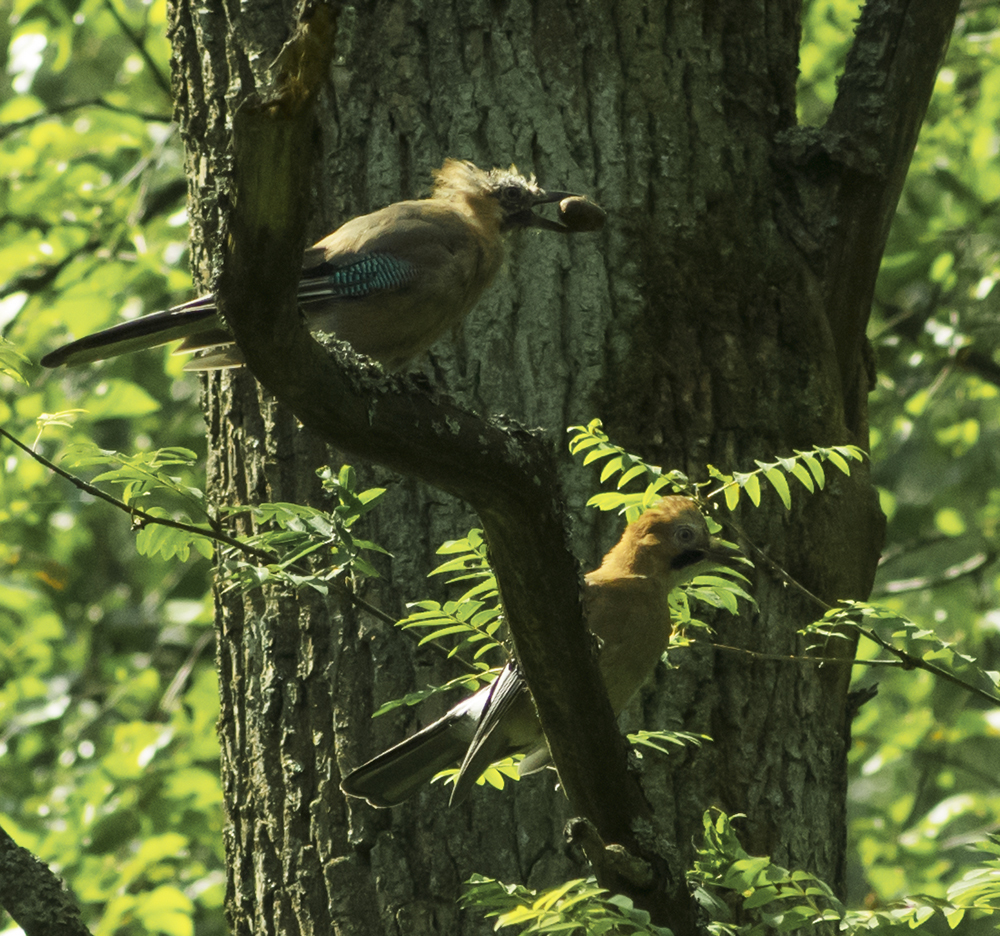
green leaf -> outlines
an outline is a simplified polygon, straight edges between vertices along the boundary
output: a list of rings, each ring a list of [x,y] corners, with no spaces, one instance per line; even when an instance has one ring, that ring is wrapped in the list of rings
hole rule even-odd
[[[950,928],[953,929],[957,927],[964,917],[966,912],[965,908],[959,907],[955,907],[944,911],[945,918]]]
[[[0,336],[0,375],[4,375],[27,387],[29,382],[24,373],[27,367],[30,367],[31,363],[29,359],[18,351],[12,343]],[[3,302],[10,302],[12,297],[7,297]],[[19,294],[26,298],[26,294]]]
[[[850,472],[850,468],[842,454],[838,451],[834,449],[830,449],[827,453],[827,458],[844,474],[849,476]]]
[[[797,455],[801,457],[806,466],[812,474],[817,487],[822,490],[825,486],[825,472],[820,462],[816,456],[810,453],[795,450]]]
[[[618,455],[605,464],[601,472],[600,477],[601,483],[605,482],[608,478],[617,473],[622,469],[624,456]]]
[[[736,472],[734,476],[741,488],[745,490],[756,508],[760,506],[760,488],[759,477],[757,473],[743,474]]]
[[[791,466],[789,470],[803,485],[809,493],[815,492],[815,486],[812,475],[802,464],[796,461]]]
[[[723,489],[727,507],[731,511],[737,507],[739,500],[741,488],[739,484],[734,482],[734,483],[727,484]]]
[[[761,875],[771,864],[770,859],[764,857],[748,858],[735,860],[729,867],[728,871],[722,882],[723,886],[736,890],[745,891],[755,887]]]
[[[683,747],[688,745],[699,746],[705,741],[712,741],[709,736],[687,732],[662,730],[658,731],[646,731],[642,730],[627,735],[630,744],[642,747],[647,747],[665,754],[670,754],[670,749],[662,745],[667,744]]]
[[[118,379],[110,379],[102,383],[88,400],[87,410],[93,420],[133,418],[158,412],[162,405],[143,388],[131,382]]]
[[[647,473],[647,467],[641,464],[635,464],[623,473],[617,484],[618,489],[622,488],[630,481]]]
[[[785,508],[790,510],[791,506],[791,498],[789,489],[785,475],[778,468],[772,467],[764,471],[765,476],[772,485],[778,494]]]
[[[777,887],[771,886],[764,886],[755,889],[743,900],[743,908],[746,910],[754,909],[765,905],[776,899],[779,895],[779,891]]]
[[[593,496],[587,500],[587,507],[595,507],[600,510],[607,511],[617,509],[625,504],[627,499],[626,495],[615,493],[602,493]]]

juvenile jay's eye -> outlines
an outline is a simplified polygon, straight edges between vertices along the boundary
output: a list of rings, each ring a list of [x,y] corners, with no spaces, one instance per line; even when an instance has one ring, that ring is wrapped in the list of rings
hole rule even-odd
[[[682,545],[689,545],[695,542],[697,538],[696,530],[689,526],[680,526],[676,529],[675,538],[678,543]]]

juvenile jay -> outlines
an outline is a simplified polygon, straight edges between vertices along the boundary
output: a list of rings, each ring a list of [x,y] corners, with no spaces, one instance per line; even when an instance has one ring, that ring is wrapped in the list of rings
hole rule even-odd
[[[536,227],[566,233],[600,228],[604,212],[581,196],[546,191],[514,169],[482,171],[470,162],[448,159],[436,173],[432,195],[428,199],[403,201],[352,220],[306,250],[297,297],[311,330],[331,333],[390,369],[398,369],[463,320],[495,277],[503,261],[503,233],[515,228]],[[154,312],[69,343],[42,358],[43,367],[85,364],[183,339],[179,351],[211,350],[187,363],[186,370],[206,370],[241,365],[243,360],[217,313],[214,296],[206,295],[161,312]],[[533,206],[559,201],[561,223],[534,214]]]
[[[584,613],[588,628],[599,640],[599,666],[613,710],[618,715],[650,675],[667,647],[672,628],[668,597],[670,591],[692,576],[700,563],[725,561],[734,555],[733,550],[711,537],[701,512],[690,498],[668,495],[628,526],[618,544],[606,554],[600,567],[585,576]],[[550,763],[549,751],[529,693],[515,663],[508,662],[495,681],[483,688],[422,730],[352,771],[340,784],[346,794],[366,799],[372,806],[387,807],[403,802],[439,771],[461,765],[449,802],[458,804],[467,797],[479,776],[494,762],[518,752],[526,755],[517,768],[521,776],[538,770]]]

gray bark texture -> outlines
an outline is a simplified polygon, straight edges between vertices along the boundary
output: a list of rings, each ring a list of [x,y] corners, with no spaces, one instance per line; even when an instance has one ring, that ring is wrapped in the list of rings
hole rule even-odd
[[[294,232],[271,250],[278,278],[294,278],[304,216],[312,241],[352,216],[428,191],[431,171],[449,155],[536,173],[543,186],[587,193],[609,211],[603,232],[569,237],[529,231],[511,238],[506,269],[454,339],[440,341],[419,366],[428,382],[467,409],[538,427],[556,462],[572,547],[584,570],[593,568],[620,533],[621,521],[583,508],[598,479],[565,453],[565,426],[601,417],[611,438],[651,462],[704,479],[708,462],[728,472],[814,445],[867,444],[866,396],[871,376],[864,331],[879,258],[957,4],[871,3],[865,13],[834,113],[824,128],[798,128],[794,116],[800,5],[792,0],[674,4],[510,0],[499,3],[363,2],[336,10],[332,62],[317,100],[315,123],[289,131],[288,158],[312,161],[311,189],[270,208],[269,225]],[[492,932],[492,923],[457,909],[455,900],[472,872],[542,887],[583,873],[564,853],[560,830],[573,811],[545,773],[496,791],[484,787],[463,808],[447,809],[447,790],[435,785],[398,809],[377,811],[338,792],[340,774],[442,714],[444,701],[370,720],[380,703],[459,673],[440,653],[338,601],[263,591],[243,597],[219,584],[218,610],[222,761],[228,812],[229,910],[235,934],[467,934]],[[819,610],[758,557],[753,587],[759,610],[717,620],[716,643],[678,652],[623,716],[623,725],[703,731],[715,740],[698,750],[642,760],[641,783],[667,844],[658,847],[675,882],[682,880],[707,807],[742,813],[746,849],[844,885],[848,666],[769,658],[806,654],[798,632]],[[251,202],[238,173],[254,158],[230,140],[239,105],[256,92],[265,102],[277,78],[271,66],[296,25],[297,10],[270,0],[176,2],[171,10],[178,112],[187,145],[195,258],[204,280],[222,264],[221,296],[240,295],[228,262],[246,240],[229,216]],[[271,349],[247,348],[234,310],[230,321],[264,389],[245,371],[215,376],[207,383],[211,492],[220,503],[323,502],[314,469],[343,459],[324,444],[328,385],[315,384],[298,356],[291,391]],[[446,595],[439,581],[426,582],[437,545],[485,522],[505,568],[515,524],[529,544],[532,509],[550,522],[548,506],[501,509],[470,466],[469,503],[407,474],[407,425],[388,433],[373,416],[379,446],[368,450],[362,432],[341,438],[342,450],[371,453],[401,473],[351,458],[367,481],[389,487],[386,501],[360,532],[393,553],[364,597],[396,616],[408,601]],[[772,496],[737,516],[747,536],[777,564],[826,601],[867,596],[881,546],[882,518],[864,467],[812,497],[796,490],[790,513]],[[531,574],[500,581],[508,607],[531,607]],[[284,165],[266,161],[255,170],[280,192]],[[693,913],[656,920],[691,933]],[[402,383],[385,399],[419,398]],[[554,551],[552,580],[568,581]],[[509,488],[499,459],[496,484]]]

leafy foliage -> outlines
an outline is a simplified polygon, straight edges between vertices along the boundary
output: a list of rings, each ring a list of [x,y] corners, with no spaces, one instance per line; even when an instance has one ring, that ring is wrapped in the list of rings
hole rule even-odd
[[[490,667],[481,657],[501,650],[504,659],[510,655],[498,637],[503,627],[503,614],[494,574],[490,566],[482,530],[474,527],[463,539],[446,541],[436,553],[452,557],[432,570],[428,576],[451,574],[448,584],[471,581],[475,583],[456,599],[442,603],[432,600],[423,600],[407,605],[415,611],[395,624],[404,630],[427,631],[420,637],[419,644],[433,643],[442,645],[446,639],[457,638],[444,648],[449,657],[460,656],[463,651],[471,654],[464,662],[471,672],[437,687],[430,687],[384,703],[375,711],[375,717],[405,705],[415,705],[440,692],[447,692],[459,686],[471,691],[496,677],[500,666]],[[749,581],[736,570],[719,567],[721,574],[698,575],[671,594],[670,602],[675,624],[670,646],[686,645],[688,630],[708,627],[691,614],[691,600],[737,615],[739,598],[752,603],[753,599],[738,583]]]
[[[168,473],[169,468],[183,468],[191,475],[197,462],[197,455],[191,450],[173,447],[128,455],[108,450],[101,450],[89,444],[77,444],[68,449],[65,462],[74,468],[112,465],[111,469],[97,475],[90,483],[94,486],[104,482],[122,485],[121,500],[130,508],[141,507],[142,514],[134,517],[133,525],[136,532],[136,547],[140,555],[187,561],[193,548],[206,559],[212,556],[212,527],[205,525],[201,533],[189,526],[169,525],[171,521],[188,524],[205,516],[204,491],[178,475]],[[44,421],[48,425],[57,424],[57,416]]]
[[[467,694],[473,693],[485,683],[491,681],[499,672],[497,668],[490,669],[484,664],[476,662],[473,666],[477,672],[461,675],[450,680],[439,686],[430,685],[423,689],[409,693],[402,697],[385,702],[373,713],[372,718],[377,717],[402,707],[419,705],[429,698],[439,693],[447,693],[460,688]]]
[[[555,888],[540,893],[521,885],[507,885],[490,878],[474,875],[468,882],[460,900],[461,906],[477,908],[488,918],[496,918],[496,928],[518,926],[521,934],[572,933],[599,934],[612,933],[627,936],[669,936],[670,930],[651,924],[648,913],[634,907],[629,899],[619,895],[609,895],[608,891],[597,886],[593,878],[570,880]]]
[[[197,651],[207,630],[207,564],[181,559],[180,539],[142,546],[171,562],[140,560],[119,516],[7,449],[0,484],[0,661],[0,815],[22,844],[61,864],[93,920],[106,920],[106,930],[222,933],[220,811],[213,756],[205,749],[216,707],[209,659]],[[73,5],[13,0],[4,23],[8,57],[0,91],[1,323],[16,346],[0,343],[0,425],[26,439],[44,422],[38,448],[52,457],[80,442],[140,454],[165,447],[204,451],[196,384],[166,352],[119,360],[94,368],[40,375],[30,360],[60,341],[67,328],[76,336],[166,303],[189,288],[182,154],[168,117],[166,3]],[[993,6],[965,3],[921,138],[882,266],[871,333],[880,375],[871,401],[872,469],[889,521],[886,556],[877,586],[880,612],[933,623],[934,638],[976,657],[980,669],[1000,670],[997,530],[1000,519],[1000,381],[996,370],[1000,172],[995,154],[1000,114],[1000,53]],[[921,670],[881,670],[879,694],[853,721],[851,903],[883,904],[901,894],[923,892],[956,904],[997,906],[997,861],[979,865],[969,842],[997,851],[985,836],[1000,825],[995,766],[1000,760],[1000,726],[995,709],[969,702],[967,693]],[[859,5],[855,0],[809,0],[804,4],[798,104],[802,122],[819,124],[830,110]],[[116,764],[116,723],[151,740],[147,776],[123,776]],[[933,653],[929,626],[912,631],[886,621],[917,656]],[[606,478],[654,484],[658,477],[624,461]],[[121,813],[141,824],[134,833],[106,818]],[[187,728],[174,708],[150,701],[171,697],[192,722]],[[311,518],[288,515],[287,524],[308,527]],[[194,486],[188,467],[170,473]],[[146,526],[139,535],[160,536],[166,528]],[[174,733],[157,747],[164,724]]]
[[[522,753],[494,761],[475,782],[479,786],[487,785],[499,790],[503,790],[508,780],[516,781],[520,779],[518,771],[518,764],[525,757]],[[440,771],[430,782],[444,782],[452,784],[456,782],[460,772],[459,768],[448,768]]]
[[[711,741],[710,736],[683,731],[674,731],[666,730],[650,731],[643,730],[627,734],[628,741],[635,747],[636,756],[642,757],[642,747],[670,755],[670,749],[663,746],[668,744],[676,747],[699,746],[705,741]]]
[[[193,531],[138,520],[129,534],[130,519],[10,448],[6,440],[0,479],[0,823],[23,845],[56,866],[83,905],[85,922],[97,933],[228,933],[223,912],[222,806],[214,725],[218,706],[210,639],[209,567],[200,557],[211,552],[212,540]],[[5,69],[0,81],[0,259],[0,326],[0,425],[59,464],[99,470],[101,485],[167,521],[185,520],[214,536],[213,519],[201,493],[205,441],[196,377],[182,373],[182,361],[157,350],[88,368],[43,373],[33,361],[62,341],[170,303],[190,292],[183,155],[171,122],[166,2],[126,5],[91,1],[72,5],[16,0],[4,9]]]
[[[470,672],[438,686],[432,686],[383,703],[374,713],[375,717],[405,706],[420,704],[433,695],[461,687],[468,693],[493,680],[500,671],[500,664],[491,668],[482,658],[490,653],[497,662],[505,662],[509,654],[499,638],[503,625],[503,616],[495,576],[489,564],[488,553],[482,530],[474,528],[463,539],[447,541],[438,548],[437,554],[451,557],[431,571],[428,576],[449,575],[448,584],[472,582],[471,586],[459,598],[443,603],[429,599],[412,603],[407,607],[415,610],[395,624],[402,629],[423,632],[419,644],[433,643],[443,646],[449,657],[461,657]],[[699,575],[672,593],[670,602],[675,624],[670,646],[686,645],[689,630],[708,627],[691,614],[691,600],[736,614],[739,598],[752,602],[752,597],[738,584],[748,580],[735,570],[719,567],[725,575]],[[703,737],[684,732],[656,731],[629,735],[630,743],[668,753],[662,744],[699,744]],[[517,779],[516,765],[522,754],[493,765],[478,781],[502,790],[506,778]],[[457,768],[441,771],[437,779],[458,776]],[[633,463],[646,469],[645,464],[635,458]],[[463,652],[471,655],[467,660],[462,656]]]
[[[24,375],[31,362],[5,339],[0,336],[0,375],[22,384],[27,384],[27,380]]]
[[[703,839],[687,879],[707,920],[704,928],[715,936],[764,936],[769,933],[802,931],[825,926],[847,935],[873,931],[903,934],[938,919],[954,930],[967,916],[988,917],[1000,911],[1000,840],[989,840],[980,847],[979,854],[992,856],[949,887],[945,900],[921,894],[877,910],[848,910],[827,883],[806,871],[785,869],[766,857],[751,856],[742,848],[731,818],[719,810],[705,812],[703,820]],[[497,920],[496,927],[517,926],[522,934],[564,932],[664,933],[669,931],[650,926],[648,917],[620,896],[610,896],[591,879],[576,879],[542,892],[475,875],[468,883],[460,903]]]
[[[923,895],[910,897],[882,910],[849,911],[826,883],[806,871],[784,869],[766,857],[750,857],[741,846],[730,817],[719,811],[704,815],[704,839],[689,880],[696,888],[696,898],[710,917],[709,932],[723,936],[762,936],[767,933],[792,931],[833,923],[840,933],[855,934],[877,929],[881,933],[902,933],[924,925],[937,914],[954,930],[968,913],[986,914],[1000,913],[997,861],[991,860],[949,888],[948,900]],[[987,853],[997,854],[996,843],[988,843]]]
[[[703,620],[693,615],[691,607],[692,601],[701,603],[708,608],[722,610],[735,616],[739,613],[739,600],[743,601],[752,607],[755,603],[753,596],[742,587],[741,582],[749,585],[749,580],[736,569],[720,566],[716,573],[695,576],[692,580],[671,593],[669,600],[674,626],[670,639],[670,649],[688,646],[698,633],[707,638],[713,631],[711,626]]]
[[[761,475],[769,482],[778,495],[786,510],[791,508],[791,492],[787,480],[789,476],[796,478],[810,494],[825,487],[826,477],[823,467],[824,460],[831,463],[845,475],[851,474],[848,460],[864,460],[865,454],[858,446],[817,447],[808,451],[796,450],[793,456],[776,458],[774,462],[754,461],[758,466],[757,470],[747,473],[735,472],[731,475],[721,472],[713,466],[708,466],[709,475],[722,484],[721,491],[730,510],[735,509],[739,502],[741,492],[745,491],[755,507],[760,506],[761,493],[760,480]]]
[[[431,686],[384,703],[375,711],[373,718],[405,705],[417,705],[435,694],[461,687],[470,694],[499,674],[499,667],[492,667],[480,657],[504,648],[496,636],[503,624],[502,613],[495,576],[488,562],[486,546],[481,529],[471,529],[464,539],[447,541],[438,548],[437,554],[452,557],[432,570],[427,576],[449,574],[448,584],[471,581],[475,583],[458,598],[444,603],[432,600],[422,600],[408,604],[413,611],[406,617],[396,622],[397,627],[415,632],[426,631],[419,639],[419,645],[431,643],[442,646],[449,657],[460,656],[463,651],[471,652],[472,656],[462,661],[470,671],[440,686]],[[446,638],[457,638],[447,646],[444,642]]]
[[[984,670],[977,666],[975,657],[956,650],[954,645],[941,639],[934,631],[919,626],[895,611],[863,602],[843,601],[841,606],[830,610],[822,618],[805,629],[805,633],[814,633],[828,640],[845,638],[850,633],[856,633],[897,656],[904,666],[911,668],[920,667],[982,696],[986,701],[1000,705],[1000,695],[993,694],[1000,686],[1000,673]],[[893,629],[891,635],[885,636],[879,633],[879,625]]]
[[[122,645],[125,639],[136,640],[119,621],[117,645],[106,630],[103,653],[93,655],[85,634],[76,633],[45,605],[44,597],[21,592],[21,611],[33,621],[29,629],[13,614],[12,589],[3,589],[4,609],[0,616],[0,640],[5,650],[0,678],[0,805],[6,830],[23,846],[57,865],[85,908],[101,918],[108,933],[134,919],[153,919],[168,906],[174,909],[150,931],[190,934],[193,918],[208,932],[223,933],[221,913],[224,885],[221,833],[223,820],[214,727],[218,706],[214,672],[202,654],[210,636],[210,606],[169,602],[164,609],[164,628],[149,654]],[[108,696],[101,688],[110,681],[118,687]],[[65,672],[79,671],[77,680],[66,679]]]
[[[335,503],[331,510],[290,503],[267,503],[251,507],[223,508],[221,512],[231,517],[242,515],[253,517],[257,532],[240,539],[242,546],[261,555],[273,555],[275,560],[265,563],[247,560],[242,552],[231,548],[222,565],[232,580],[229,586],[251,589],[265,585],[278,585],[294,589],[309,587],[325,595],[333,584],[359,576],[377,577],[377,573],[365,557],[366,552],[386,552],[381,547],[370,541],[356,537],[351,531],[356,522],[375,507],[385,489],[373,488],[359,492],[355,490],[356,481],[353,469],[345,464],[335,476],[328,466],[318,470],[324,490]],[[316,554],[323,556],[315,569],[305,562]]]
[[[845,629],[853,629],[869,640],[875,649],[889,650],[903,669],[918,667],[935,678],[938,693],[942,686],[957,685],[995,706],[998,675],[926,627],[917,626],[890,603],[878,605],[844,601],[809,630],[827,641],[845,638]],[[597,421],[572,428],[571,452],[585,454],[585,463],[606,459],[601,481],[624,486],[623,479],[646,483],[645,490],[634,494],[602,493],[589,502],[604,509],[622,508],[636,512],[658,499],[664,490],[679,490],[697,496],[699,488],[678,472],[666,473],[611,443]],[[866,867],[872,868],[908,853],[911,843],[938,839],[941,828],[981,830],[1000,826],[996,796],[988,794],[972,797],[953,796],[943,800],[915,830],[891,843],[878,831],[886,823],[886,814],[875,814],[854,826]],[[844,446],[814,449],[770,462],[759,462],[756,472],[726,474],[709,467],[713,481],[723,483],[705,497],[723,492],[729,508],[735,508],[744,489],[754,507],[761,504],[760,475],[765,477],[787,508],[790,494],[786,476],[795,477],[810,494],[825,487],[824,463],[831,463],[844,473],[864,455],[859,449]],[[868,760],[867,769],[875,773],[888,770],[903,751],[930,747],[963,748],[963,756],[947,755],[958,770],[967,768],[985,743],[999,757],[996,721],[985,713],[968,713],[961,728],[946,736],[935,731],[935,716],[927,711],[916,724],[901,711],[895,732],[886,732],[882,750]],[[923,880],[923,886],[904,889],[897,884],[896,896],[923,891],[916,910],[899,910],[894,917],[868,917],[865,925],[879,927],[922,920],[945,895],[939,872],[936,880]],[[865,732],[881,725],[881,705],[869,702],[856,724],[852,760],[857,764],[866,751]],[[908,786],[902,773],[892,787],[897,798],[887,814],[894,821],[903,821],[917,803],[915,796],[899,793]],[[718,588],[718,581],[703,596],[716,607],[725,598],[734,614],[737,600],[751,598],[738,586]],[[674,637],[680,644],[692,639],[684,632],[692,626],[710,632],[701,621],[690,621],[679,594],[675,593],[677,618],[685,623]],[[941,855],[938,846],[927,844],[913,848],[913,857]],[[819,911],[807,906],[795,914]],[[952,919],[959,920],[958,910],[951,909]],[[866,788],[863,778],[853,789]],[[881,634],[888,626],[891,635]]]
[[[659,467],[650,465],[611,442],[603,430],[601,419],[593,419],[586,425],[570,426],[567,431],[574,434],[569,443],[570,454],[582,457],[582,464],[586,466],[603,459],[608,459],[601,470],[600,483],[605,484],[617,475],[621,475],[615,483],[616,492],[596,494],[588,500],[587,505],[603,510],[621,509],[630,523],[662,497],[664,491],[690,493],[694,488],[685,474],[676,470],[665,473]],[[646,483],[641,494],[618,494],[630,481],[640,479]]]
[[[600,483],[605,484],[617,475],[616,492],[596,494],[588,500],[588,505],[604,510],[623,509],[630,522],[661,497],[664,490],[693,494],[711,485],[707,483],[695,484],[682,472],[675,470],[664,473],[661,468],[647,464],[637,456],[612,443],[603,431],[601,419],[594,419],[585,426],[572,426],[567,431],[575,433],[570,442],[570,454],[583,456],[583,464],[588,465],[601,459],[607,459],[600,474]],[[761,502],[760,477],[764,477],[776,491],[786,509],[791,508],[791,493],[787,477],[795,477],[810,494],[825,487],[826,479],[823,462],[829,462],[846,475],[850,473],[849,460],[862,460],[866,455],[856,445],[818,447],[807,451],[796,451],[792,456],[776,458],[774,462],[755,461],[759,468],[751,472],[726,474],[711,465],[707,466],[709,476],[722,486],[703,495],[708,499],[722,493],[730,511],[738,506],[741,494],[744,490],[756,508]],[[642,493],[621,494],[621,489],[637,478],[646,482]]]
[[[0,507],[0,822],[19,843],[55,865],[83,906],[85,922],[97,933],[159,932],[177,936],[224,934],[222,816],[214,725],[218,707],[210,640],[207,563],[138,534],[144,551],[172,559],[154,562],[137,553],[126,518],[3,442]],[[184,179],[179,139],[171,128],[165,2],[133,5],[12,0],[3,14],[4,71],[0,81],[0,322],[6,339],[0,346],[0,426],[59,463],[61,454],[83,443],[143,458],[166,447],[205,452],[196,378],[181,379],[180,362],[160,355],[166,366],[124,359],[98,368],[43,374],[34,362],[71,330],[76,336],[112,323],[121,315],[164,306],[167,297],[188,290]],[[163,469],[194,490],[198,466],[177,465]],[[187,500],[169,495],[158,502],[171,515]],[[139,504],[156,502],[162,493],[145,495],[134,481]]]
[[[183,483],[179,476],[167,474],[163,469],[181,466],[192,469],[197,461],[197,454],[189,449],[174,447],[137,453],[129,455],[100,449],[88,444],[77,444],[68,448],[65,461],[73,468],[111,464],[113,468],[94,477],[90,483],[99,484],[106,481],[123,486],[122,498],[127,505],[138,506],[142,499],[148,499],[157,492],[171,494],[189,501],[199,513],[204,513],[204,492],[200,487]]]
[[[967,3],[960,12],[891,231],[878,282],[869,334],[877,358],[878,380],[870,401],[872,474],[888,519],[885,554],[871,600],[976,659],[979,670],[1000,671],[1000,570],[997,565],[1000,512],[1000,374],[997,370],[1000,233],[1000,173],[995,151],[1000,115],[1000,47],[995,8]],[[853,818],[850,839],[859,873],[852,901],[885,902],[916,892],[946,898],[946,882],[974,866],[971,846],[999,827],[997,765],[1000,761],[1000,725],[996,710],[963,689],[921,670],[880,669],[878,702],[865,706],[853,724],[850,795]],[[829,27],[831,31],[851,19],[843,4],[823,3],[845,17]],[[886,656],[870,642],[862,654]],[[873,678],[859,668],[857,679],[864,684]],[[922,636],[916,652],[931,648]]]
[[[1000,914],[1000,839],[995,835],[977,844],[977,851],[994,857],[983,861],[982,865],[968,872],[960,879],[949,886],[946,899],[956,908],[969,908],[983,911],[990,914]]]
[[[428,630],[420,639],[420,644],[455,636],[462,637],[448,651],[451,656],[465,650],[472,652],[474,661],[502,645],[495,637],[504,623],[495,576],[489,564],[482,530],[474,528],[463,539],[445,542],[438,549],[436,554],[453,557],[430,571],[429,576],[449,574],[448,584],[469,581],[475,583],[457,599],[443,604],[429,599],[413,603],[407,607],[417,609],[396,624],[405,630]]]

